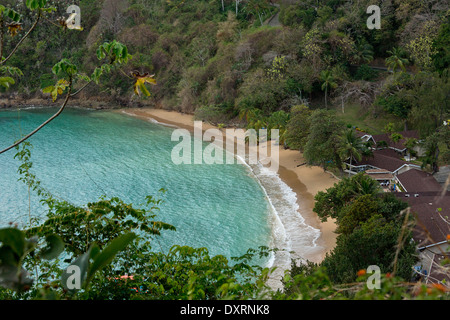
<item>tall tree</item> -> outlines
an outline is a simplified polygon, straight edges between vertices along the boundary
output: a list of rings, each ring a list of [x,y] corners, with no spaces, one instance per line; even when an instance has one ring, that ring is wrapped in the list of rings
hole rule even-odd
[[[345,133],[343,137],[343,142],[341,151],[344,158],[349,158],[351,167],[353,159],[357,161],[361,161],[364,148],[363,142],[360,138],[356,136],[354,129],[348,129]],[[349,177],[351,173],[349,169]]]
[[[248,2],[244,10],[254,16],[258,16],[259,19],[262,27],[263,24],[262,15],[264,15],[265,11],[269,10],[270,6],[268,0],[248,0]]]
[[[310,130],[304,152],[304,156],[308,164],[313,165],[320,165],[325,169],[328,167],[334,167],[342,171],[342,161],[341,157],[342,143],[342,136],[344,129],[344,125],[336,116],[332,111],[320,109],[313,112],[310,119],[311,123]]]
[[[298,150],[303,151],[307,142],[308,137],[310,130],[310,117],[312,112],[307,106],[303,105],[299,105],[297,106],[293,106],[290,113],[291,115],[290,119],[287,125],[286,141],[289,148]]]
[[[399,48],[394,48],[391,50],[387,52],[391,55],[386,59],[386,64],[388,68],[394,72],[398,71],[397,70],[397,69],[401,69],[402,71],[406,71],[406,66],[409,62],[408,59],[404,58],[404,53],[402,52],[404,51]]]
[[[321,82],[322,80],[322,85],[321,87],[324,92],[325,90],[325,105],[328,110],[328,101],[327,103],[328,92],[332,89],[336,88],[337,86],[336,80],[333,75],[331,71],[332,70],[325,70],[321,72],[320,77]]]
[[[425,167],[430,166],[433,174],[439,171],[438,162],[440,152],[439,145],[439,137],[438,133],[433,133],[432,135],[428,136],[424,142],[423,141],[423,146],[425,150],[425,155],[422,160],[422,164],[421,167],[423,168],[427,168]]]

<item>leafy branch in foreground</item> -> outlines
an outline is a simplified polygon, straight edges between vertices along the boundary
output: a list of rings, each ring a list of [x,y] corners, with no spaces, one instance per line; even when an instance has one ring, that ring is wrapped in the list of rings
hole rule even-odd
[[[34,130],[8,147],[0,151],[0,154],[4,153],[17,146],[27,140],[61,114],[67,105],[69,99],[75,96],[88,86],[92,82],[99,84],[101,76],[108,74],[114,69],[126,64],[131,57],[126,46],[115,40],[110,42],[106,42],[99,46],[97,53],[97,59],[103,63],[94,70],[91,76],[84,75],[78,72],[78,68],[67,59],[63,59],[52,67],[52,73],[56,76],[57,80],[55,85],[44,88],[42,92],[50,94],[54,103],[59,95],[65,94],[65,99],[58,111],[51,117]],[[30,28],[6,57],[3,57],[5,34],[7,28],[11,37],[15,37],[22,27],[20,20],[23,18],[21,14],[10,8],[0,5],[0,85],[7,89],[16,83],[12,76],[23,76],[22,71],[18,68],[6,66],[6,62],[13,56],[25,40],[37,26],[43,14],[57,10],[53,7],[46,7],[48,0],[27,0],[26,5],[29,10],[36,11],[36,19]],[[137,78],[136,86],[147,96],[151,95],[145,87],[145,82],[154,84],[155,80],[150,76]],[[78,80],[86,82],[75,93],[73,87]],[[138,90],[135,90],[136,94],[140,95]]]
[[[63,252],[65,245],[61,238],[55,234],[45,237],[46,246],[40,246],[38,242],[39,238],[35,236],[26,239],[26,233],[14,228],[0,229],[0,286],[14,291],[21,296],[32,288],[34,281],[29,275],[28,271],[23,267],[25,259],[29,257],[37,261],[46,260],[54,260]],[[70,293],[76,293],[76,290],[69,290],[73,285],[79,288],[87,288],[95,275],[98,272],[109,265],[120,251],[124,250],[137,236],[132,233],[127,233],[112,240],[105,249],[101,251],[98,245],[94,243],[90,246],[89,250],[72,262],[68,268],[62,272],[61,281],[64,288]],[[45,290],[40,289],[39,298],[55,298],[59,296],[57,292],[49,288]],[[80,269],[79,279],[73,279],[74,283],[70,283],[71,279],[69,271],[71,266],[76,266]],[[57,284],[54,288],[58,288]]]
[[[27,140],[60,115],[64,110],[70,98],[71,98],[80,92],[89,84],[93,81],[99,83],[100,77],[103,75],[111,72],[113,68],[121,65],[127,62],[131,57],[128,53],[126,46],[116,41],[105,43],[99,47],[97,54],[98,60],[108,60],[108,62],[103,64],[95,69],[93,73],[90,77],[79,73],[77,66],[73,64],[67,59],[63,59],[52,67],[52,73],[57,77],[57,81],[55,85],[44,88],[42,92],[51,94],[53,101],[56,101],[58,96],[65,93],[65,98],[63,103],[59,110],[51,117],[30,133],[8,147],[0,151],[0,154],[4,153]],[[83,80],[87,83],[80,89],[73,94],[73,83],[78,80]]]

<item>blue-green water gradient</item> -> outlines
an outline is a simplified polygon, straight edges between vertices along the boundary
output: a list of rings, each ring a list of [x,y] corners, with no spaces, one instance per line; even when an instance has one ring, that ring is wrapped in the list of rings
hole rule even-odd
[[[162,197],[164,201],[160,208],[157,219],[175,225],[177,232],[165,231],[156,245],[165,250],[175,244],[209,248],[211,254],[222,254],[228,257],[244,254],[248,248],[256,248],[262,245],[269,246],[271,240],[270,207],[263,189],[245,166],[239,164],[229,165],[175,165],[171,160],[171,151],[178,142],[171,141],[171,135],[174,129],[111,111],[96,111],[69,109],[30,139],[32,146],[32,171],[49,191],[57,197],[79,205],[98,200],[100,196],[119,197],[126,202],[136,204],[143,203],[146,195],[157,195],[160,188],[168,190]],[[39,198],[34,194],[29,195],[25,184],[17,181],[19,177],[17,170],[20,164],[13,156],[18,151],[14,149],[0,156],[0,228],[16,221],[21,227],[29,220],[29,204],[33,216],[45,217],[45,208],[39,204]],[[26,109],[0,112],[0,149],[4,148],[35,128],[57,110],[51,109]]]

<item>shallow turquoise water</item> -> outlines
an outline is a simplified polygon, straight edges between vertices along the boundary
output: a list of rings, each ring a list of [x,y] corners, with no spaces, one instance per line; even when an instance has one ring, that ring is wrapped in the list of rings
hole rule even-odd
[[[166,231],[158,242],[164,250],[175,244],[208,248],[212,254],[222,254],[229,257],[244,254],[248,249],[270,244],[272,239],[271,224],[271,209],[264,191],[247,167],[239,164],[229,165],[175,165],[171,160],[171,151],[178,142],[171,142],[171,135],[174,129],[109,111],[92,111],[71,109],[64,112],[61,116],[29,140],[33,145],[32,153],[33,171],[51,193],[58,197],[79,205],[96,200],[103,195],[110,197],[117,196],[128,202],[136,204],[142,203],[147,195],[157,195],[160,188],[167,189],[157,218],[178,228],[176,232]],[[17,172],[19,162],[13,159],[16,150],[12,150],[0,156],[0,227],[5,226],[12,220],[22,225],[28,221],[28,209],[29,199],[26,185],[16,180],[20,177]],[[18,111],[0,111],[0,150],[47,119],[56,110],[50,109],[30,109]],[[37,196],[31,194],[31,215],[45,217],[45,209],[39,204]]]

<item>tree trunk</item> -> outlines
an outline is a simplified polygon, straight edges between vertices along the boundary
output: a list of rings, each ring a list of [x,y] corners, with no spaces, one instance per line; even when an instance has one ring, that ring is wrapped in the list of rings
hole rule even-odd
[[[350,160],[349,173],[349,177],[351,176],[351,172],[352,168],[351,170],[352,162],[352,156],[350,156]]]
[[[439,147],[437,147],[435,158],[433,162],[432,168],[433,170],[432,174],[434,174],[438,172],[439,172],[438,160],[440,152]]]

